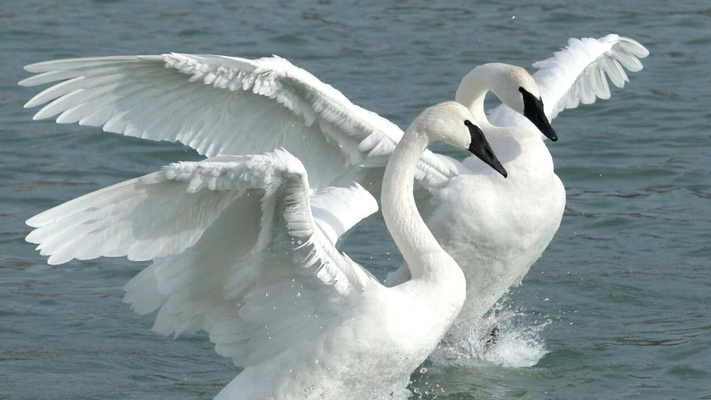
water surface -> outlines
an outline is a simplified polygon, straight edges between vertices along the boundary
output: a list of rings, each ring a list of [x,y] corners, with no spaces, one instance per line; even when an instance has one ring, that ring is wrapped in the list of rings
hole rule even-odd
[[[0,342],[0,399],[139,399],[210,398],[236,374],[231,362],[216,355],[204,334],[172,340],[150,333],[151,318],[134,315],[121,300],[121,286],[143,267],[120,259],[103,259],[51,267],[22,239],[29,231],[23,220],[45,209],[104,186],[150,172],[172,161],[199,159],[199,155],[178,145],[155,143],[101,133],[98,129],[31,121],[32,112],[21,107],[36,91],[18,87],[23,65],[54,58],[177,51],[259,57],[278,53],[339,89],[354,102],[405,126],[426,106],[452,98],[460,78],[478,63],[498,61],[527,66],[565,45],[569,37],[599,37],[611,32],[634,38],[648,47],[652,55],[643,61],[645,67],[624,90],[613,90],[613,99],[562,113],[553,124],[562,139],[549,146],[568,194],[566,214],[556,238],[525,279],[502,304],[497,323],[510,324],[509,332],[533,339],[529,344],[514,341],[503,356],[444,366],[434,363],[413,377],[415,397],[447,399],[711,399],[711,260],[710,113],[711,7],[704,1],[535,1],[432,2],[376,1],[358,3],[265,1],[243,6],[217,1],[134,2],[69,0],[60,2],[30,0],[0,4]],[[345,251],[380,275],[399,260],[377,220],[372,220],[351,237]],[[499,366],[495,361],[521,359],[526,351],[547,350],[533,367]]]

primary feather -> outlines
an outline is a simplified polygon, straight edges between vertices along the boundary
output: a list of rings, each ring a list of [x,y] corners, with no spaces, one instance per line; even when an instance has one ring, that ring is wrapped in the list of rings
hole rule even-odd
[[[374,282],[369,273],[335,249],[332,239],[321,231],[337,235],[377,210],[376,201],[361,187],[333,188],[310,198],[306,171],[300,161],[284,150],[261,155],[251,156],[220,156],[203,161],[174,163],[157,172],[94,192],[44,212],[26,221],[35,228],[26,239],[36,244],[52,265],[75,259],[91,259],[103,256],[125,256],[133,260],[153,260],[152,264],[127,284],[125,299],[140,315],[158,311],[153,329],[160,334],[177,334],[207,330],[219,354],[232,358],[237,365],[251,365],[273,354],[310,345],[308,332],[296,335],[294,329],[315,329],[309,325],[299,328],[291,323],[307,315],[321,316],[326,324],[335,314],[329,314],[328,305]],[[329,219],[314,219],[311,210],[311,198],[318,204],[318,212]],[[290,339],[265,342],[263,338],[289,335]],[[288,295],[298,299],[298,304],[287,300]]]
[[[100,57],[51,61],[28,65],[25,70],[38,74],[19,82],[24,86],[53,84],[26,103],[25,107],[45,106],[35,114],[35,119],[55,118],[59,122],[102,127],[104,131],[159,141],[180,142],[207,156],[260,153],[283,147],[302,161],[309,172],[311,188],[320,189],[328,187],[347,170],[363,167],[383,167],[403,132],[399,127],[374,113],[352,104],[342,93],[284,59],[276,56],[252,60],[234,57],[172,53],[161,55]],[[427,150],[418,166],[417,179],[428,185],[436,185],[457,174],[456,169]]]
[[[534,63],[533,67],[537,69],[533,76],[540,90],[540,95],[544,102],[546,115],[551,122],[562,110],[576,108],[580,104],[593,104],[597,98],[609,99],[611,95],[608,80],[616,87],[622,88],[629,79],[624,68],[634,73],[643,69],[639,59],[647,57],[649,53],[646,48],[634,40],[614,34],[610,34],[599,39],[589,38],[570,38],[567,47],[555,53],[553,57]],[[488,118],[492,124],[500,126],[519,126],[535,129],[529,121],[503,104],[490,111]]]

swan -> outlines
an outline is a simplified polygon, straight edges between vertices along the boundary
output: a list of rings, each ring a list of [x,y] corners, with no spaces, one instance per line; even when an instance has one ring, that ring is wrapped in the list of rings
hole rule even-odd
[[[436,140],[472,152],[501,174],[506,175],[480,129],[471,123],[472,115],[465,107],[451,100],[426,109],[415,119],[393,151],[384,174],[381,204],[386,226],[411,269],[413,279],[389,289],[340,251],[318,230],[309,195],[311,191],[303,163],[285,150],[246,156],[219,156],[196,162],[180,162],[166,166],[162,170],[85,195],[32,217],[26,222],[35,229],[27,237],[54,264],[105,256],[154,261],[126,285],[126,300],[140,315],[158,310],[154,330],[165,335],[206,330],[218,353],[245,369],[218,394],[215,399],[369,399],[407,378],[431,353],[457,316],[465,299],[465,277],[457,264],[441,247],[421,219],[412,194],[417,163],[427,146]],[[376,200],[356,187],[330,189],[331,202],[320,203],[336,212],[340,202],[365,204],[360,219],[377,210]]]
[[[622,87],[627,79],[622,64],[631,71],[642,70],[637,57],[644,58],[649,53],[642,45],[631,39],[609,35],[600,39],[570,40],[567,48],[550,59],[533,64],[540,70],[531,76],[523,68],[494,62],[476,67],[463,78],[455,94],[456,101],[468,106],[510,175],[504,186],[498,180],[482,177],[480,164],[470,158],[464,161],[465,168],[438,190],[432,191],[426,223],[450,255],[462,265],[467,281],[468,299],[449,339],[456,343],[468,334],[470,321],[484,314],[511,287],[519,284],[532,265],[542,254],[559,228],[565,206],[565,188],[553,169],[553,160],[542,139],[558,140],[549,122],[563,109],[576,107],[581,102],[589,105],[598,97],[605,99],[611,97],[605,73],[616,86]],[[484,111],[485,94],[491,90],[503,103],[491,112],[492,124]],[[410,278],[405,264],[387,277],[387,284],[396,285]],[[464,239],[463,233],[478,240]]]
[[[465,160],[459,174],[437,190],[432,191],[426,221],[431,230],[453,258],[467,267],[463,268],[467,283],[467,301],[448,340],[456,343],[467,336],[471,319],[482,315],[512,286],[518,283],[546,248],[560,225],[565,205],[565,188],[555,173],[552,158],[539,132],[552,140],[558,140],[545,115],[538,88],[533,78],[522,68],[505,64],[491,63],[476,67],[464,77],[456,93],[456,102],[468,105],[474,119],[490,140],[491,146],[510,175],[506,182],[493,176],[469,159]],[[518,127],[500,127],[490,124],[484,111],[484,98],[488,91],[494,92],[506,105],[526,116],[538,127],[534,130]],[[410,279],[407,262],[388,277],[385,284],[396,285]]]
[[[55,118],[57,122],[101,127],[104,131],[158,141],[162,140],[183,143],[205,156],[263,153],[282,146],[300,160],[308,172],[309,185],[313,192],[312,212],[318,215],[319,193],[360,184],[353,192],[366,191],[378,199],[386,163],[403,134],[401,129],[386,119],[349,101],[342,93],[286,60],[276,56],[254,60],[224,56],[169,53],[160,55],[100,57],[51,61],[28,65],[25,70],[36,74],[20,82],[22,86],[52,85],[25,103],[28,108],[44,105],[33,119]],[[533,65],[538,69],[531,82],[527,73],[518,77],[526,82],[527,100],[537,106],[538,126],[532,125],[526,117],[524,94],[515,83],[495,92],[504,103],[490,114],[491,125],[482,126],[504,164],[517,162],[516,144],[506,135],[498,135],[496,126],[512,125],[527,128],[528,134],[520,137],[545,157],[534,167],[551,170],[550,157],[541,141],[534,142],[531,132],[542,129],[563,110],[611,96],[607,79],[620,88],[628,80],[624,67],[635,72],[642,68],[639,58],[647,56],[647,50],[634,40],[611,34],[599,39],[570,39],[567,47],[548,59]],[[470,315],[482,312],[518,280],[520,273],[506,273],[507,269],[526,270],[545,247],[551,232],[540,235],[539,242],[520,250],[516,241],[498,242],[514,264],[491,263],[475,264],[469,261],[479,256],[480,248],[466,244],[490,241],[499,237],[497,229],[515,229],[510,225],[496,225],[497,218],[475,228],[469,219],[453,220],[437,210],[462,198],[461,215],[473,215],[464,211],[470,204],[480,207],[488,201],[486,191],[465,192],[463,182],[475,175],[492,188],[501,187],[502,178],[475,159],[468,159],[463,162],[425,150],[416,167],[415,176],[418,206],[440,244],[451,251],[467,274],[478,274],[477,270],[499,268],[496,272],[512,278],[498,284],[491,279],[478,280],[484,287],[467,301]],[[322,218],[317,226],[336,245],[353,225],[340,222],[360,219],[361,205],[355,202],[333,211],[338,218]],[[468,85],[460,91],[458,98],[485,120],[480,104],[471,103],[478,96],[466,92],[473,87]],[[523,215],[530,204],[519,204],[516,208],[500,209],[510,216]],[[392,284],[406,280],[409,273],[406,267],[389,279]],[[539,98],[544,100],[545,122],[541,118]],[[558,215],[561,205],[549,209],[549,217]],[[554,219],[548,219],[548,228],[558,225]],[[520,163],[531,161],[523,153]],[[510,256],[518,251],[522,258]]]

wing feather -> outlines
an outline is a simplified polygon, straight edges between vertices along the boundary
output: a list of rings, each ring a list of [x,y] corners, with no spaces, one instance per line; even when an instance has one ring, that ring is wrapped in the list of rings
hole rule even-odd
[[[314,345],[313,340],[325,326],[344,316],[342,309],[352,296],[378,283],[369,273],[337,250],[334,244],[350,227],[377,210],[377,203],[362,187],[332,188],[311,197],[306,172],[300,161],[285,151],[279,151],[253,156],[219,156],[199,162],[174,163],[157,172],[100,190],[41,213],[26,222],[36,228],[27,236],[55,265],[75,258],[88,259],[103,256],[125,256],[134,260],[153,260],[152,264],[125,285],[125,300],[139,314],[157,313],[153,329],[159,333],[176,335],[206,330],[218,353],[232,358],[236,364],[244,366],[258,363],[276,354],[300,351]]]
[[[59,123],[77,123],[89,126],[101,126],[104,131],[159,141],[163,140],[180,142],[209,157],[220,155],[255,154],[283,147],[302,161],[310,174],[310,186],[316,190],[326,188],[346,170],[363,167],[383,167],[403,131],[386,119],[352,104],[341,92],[278,56],[253,60],[215,55],[196,55],[171,53],[152,56],[122,56],[59,60],[28,65],[25,70],[38,74],[20,82],[24,87],[55,83],[29,100],[24,107],[43,106],[33,119],[55,118]],[[437,185],[456,175],[456,171],[427,151],[420,164],[418,178],[427,185]]]
[[[592,104],[597,98],[608,99],[611,95],[608,80],[615,86],[621,88],[629,81],[625,68],[633,73],[642,70],[642,64],[639,59],[647,57],[649,53],[645,47],[632,39],[611,34],[598,39],[588,38],[579,39],[571,38],[567,47],[556,53],[550,58],[532,64],[538,71],[532,75],[538,84],[548,118],[552,120],[563,110],[578,107],[579,103]],[[489,119],[493,124],[503,126],[523,126],[535,129],[529,121],[504,105],[500,105],[489,112]]]

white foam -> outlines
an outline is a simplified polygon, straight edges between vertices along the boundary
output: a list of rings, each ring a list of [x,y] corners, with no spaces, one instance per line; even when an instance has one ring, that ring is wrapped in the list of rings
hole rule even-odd
[[[463,366],[481,368],[492,364],[509,368],[525,368],[535,366],[547,352],[540,333],[551,321],[547,319],[541,320],[524,309],[516,307],[506,296],[500,301],[484,316],[474,317],[465,324],[454,327],[452,331],[431,355],[425,363],[434,374],[432,383],[428,381],[428,368],[423,367],[414,373],[411,381],[403,380],[387,392],[380,395],[376,400],[400,400],[434,398],[446,392],[438,382],[445,368],[451,366]],[[495,326],[498,330],[495,340],[491,335]]]
[[[412,396],[412,392],[406,387],[410,384],[408,379],[404,379],[393,387],[390,391],[379,395],[375,400],[406,400]]]
[[[461,365],[483,360],[501,366],[515,368],[533,367],[547,353],[544,342],[540,336],[540,332],[551,322],[547,319],[542,321],[537,319],[534,315],[527,314],[525,310],[513,306],[507,297],[499,302],[484,316],[475,318],[454,328],[430,358],[435,364],[446,365]],[[497,331],[495,337],[491,335],[495,328]]]

